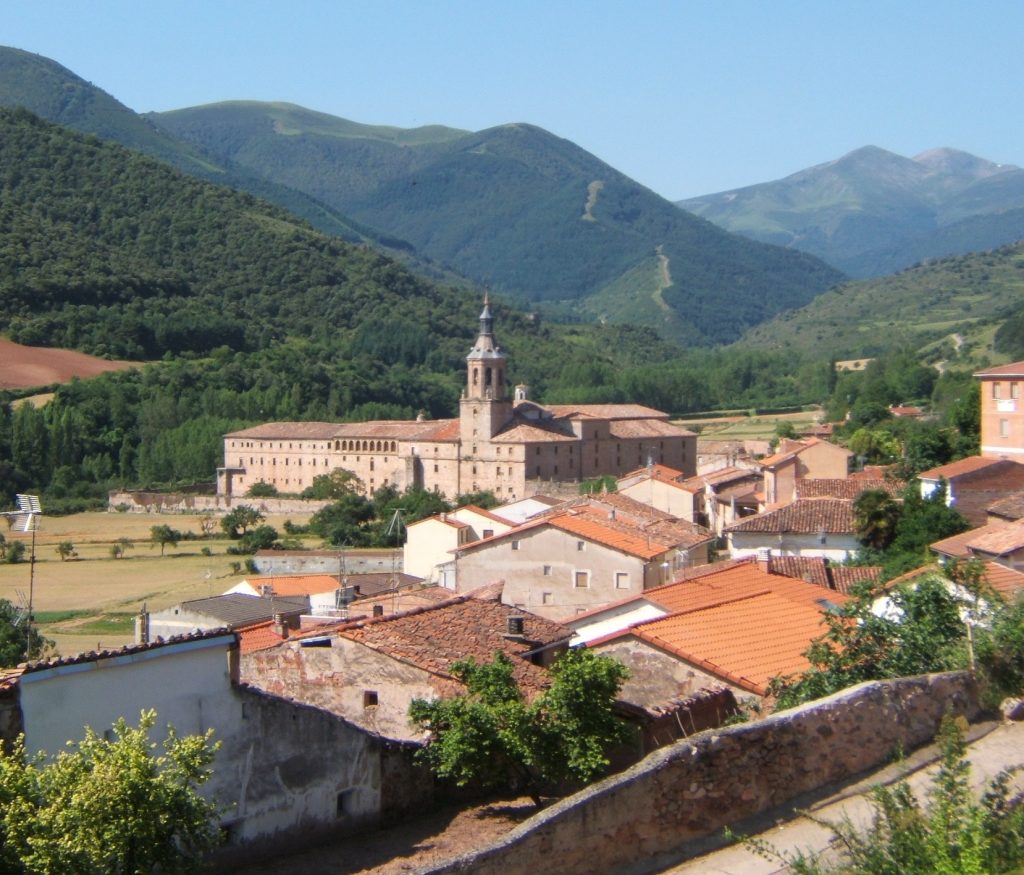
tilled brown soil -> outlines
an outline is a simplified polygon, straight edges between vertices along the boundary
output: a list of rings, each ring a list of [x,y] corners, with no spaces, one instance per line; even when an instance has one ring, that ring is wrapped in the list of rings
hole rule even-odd
[[[302,851],[289,853],[278,859],[256,864],[251,863],[233,871],[250,875],[366,875],[404,875],[444,861],[497,839],[537,811],[528,796],[516,799],[495,801],[469,808],[440,808],[406,820],[387,829],[347,837],[343,840]]]

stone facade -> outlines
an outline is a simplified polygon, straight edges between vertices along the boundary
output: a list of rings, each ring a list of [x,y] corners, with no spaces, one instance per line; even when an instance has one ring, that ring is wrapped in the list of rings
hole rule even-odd
[[[451,499],[460,494],[488,490],[505,502],[523,497],[533,488],[550,492],[552,484],[574,484],[594,477],[623,473],[653,460],[692,474],[696,471],[696,435],[668,422],[668,415],[639,405],[578,405],[542,406],[528,400],[526,387],[517,387],[513,399],[507,381],[507,356],[495,342],[490,306],[485,302],[478,338],[467,359],[466,385],[462,395],[458,419],[351,423],[271,423],[231,433],[224,437],[224,464],[217,472],[217,492],[220,497],[241,496],[257,482],[273,484],[281,493],[298,493],[312,485],[314,478],[340,468],[353,472],[370,492],[382,486],[435,488]]]
[[[656,871],[678,859],[677,852],[686,842],[714,834],[729,824],[880,765],[899,751],[909,751],[933,739],[947,710],[973,718],[979,711],[974,683],[966,672],[865,683],[827,698],[747,724],[703,732],[649,755],[640,763],[544,810],[491,846],[429,870],[429,875],[528,875],[551,870],[554,862],[560,875],[593,875],[629,871]]]

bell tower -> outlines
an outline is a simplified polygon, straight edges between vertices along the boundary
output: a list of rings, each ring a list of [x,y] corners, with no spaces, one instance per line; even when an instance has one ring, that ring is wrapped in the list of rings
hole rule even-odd
[[[512,404],[509,399],[507,381],[507,356],[495,342],[493,332],[493,320],[488,297],[485,293],[483,310],[480,315],[478,336],[467,358],[466,385],[460,403],[461,438],[464,445],[472,444],[474,440],[488,441],[512,416]]]

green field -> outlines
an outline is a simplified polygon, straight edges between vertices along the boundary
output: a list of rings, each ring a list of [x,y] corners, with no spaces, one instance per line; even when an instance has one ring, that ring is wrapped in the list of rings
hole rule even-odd
[[[161,557],[159,547],[150,543],[150,527],[164,523],[180,531],[200,533],[199,516],[107,513],[99,512],[43,518],[37,534],[33,592],[33,613],[43,634],[55,641],[62,654],[124,645],[133,639],[133,617],[145,605],[151,610],[160,610],[181,601],[221,594],[246,576],[233,571],[232,564],[245,559],[225,553],[232,542],[221,536],[206,540],[182,541]],[[30,586],[30,563],[0,564],[0,597],[21,605],[27,600]],[[54,548],[60,541],[73,541],[79,558],[61,561]],[[134,545],[121,560],[110,557],[110,547],[121,538],[129,538]],[[298,515],[270,515],[266,521],[280,530],[286,518],[304,524],[306,517]],[[32,536],[7,530],[7,541],[22,540],[29,548]],[[204,547],[210,548],[211,556],[201,554]]]

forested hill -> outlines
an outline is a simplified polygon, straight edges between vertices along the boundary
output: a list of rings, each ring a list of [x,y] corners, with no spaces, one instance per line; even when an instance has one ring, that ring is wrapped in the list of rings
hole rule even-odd
[[[469,333],[478,302],[417,278],[379,254],[314,231],[287,212],[246,195],[191,178],[135,152],[49,124],[22,110],[0,110],[0,217],[0,328],[18,342],[69,347],[122,358],[149,359],[182,352],[207,353],[218,346],[252,350],[294,334],[310,337],[349,334],[362,323],[399,314],[427,337],[442,339]]]
[[[813,257],[740,238],[684,212],[569,141],[529,124],[509,124],[474,133],[438,127],[409,130],[370,127],[284,103],[232,102],[148,116],[176,136],[261,177],[303,191],[362,222],[411,242],[420,252],[470,278],[525,301],[545,303],[563,312],[656,327],[677,341],[703,344],[727,341],[782,310],[804,304],[839,280],[841,274]]]
[[[351,241],[369,241],[381,247],[402,251],[410,248],[405,242],[388,239],[340,214],[308,195],[258,177],[240,167],[215,159],[201,148],[184,142],[122,104],[112,96],[51,59],[15,48],[0,46],[0,106],[22,107],[47,120],[118,143],[156,158],[199,178],[247,191],[284,207],[321,230]]]

